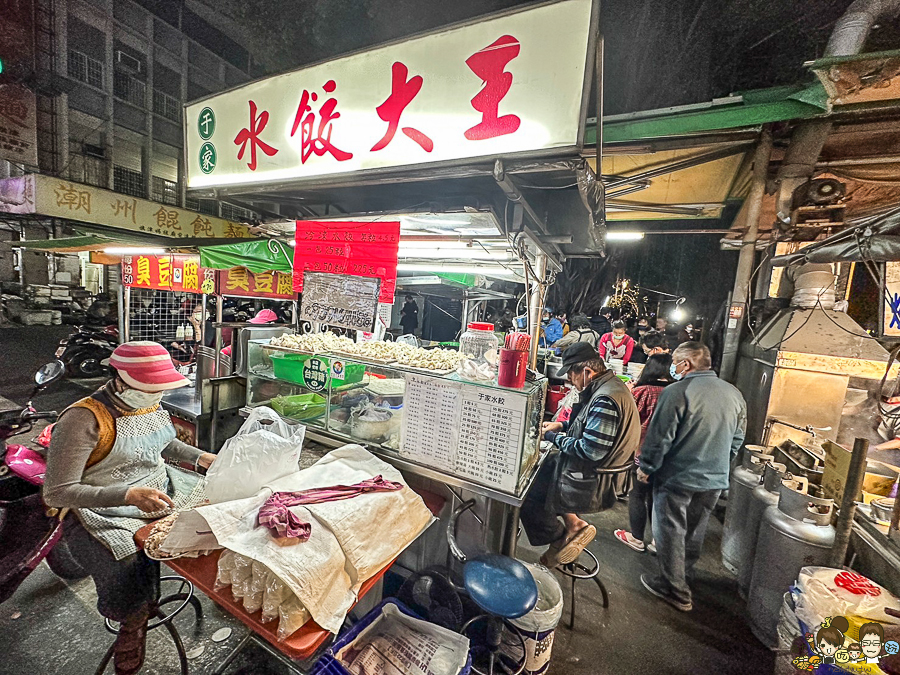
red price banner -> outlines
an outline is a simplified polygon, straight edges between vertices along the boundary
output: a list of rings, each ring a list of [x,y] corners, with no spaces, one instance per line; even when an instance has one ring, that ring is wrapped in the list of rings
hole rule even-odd
[[[195,293],[207,293],[211,290],[204,287],[203,281],[208,275],[208,270],[200,267],[199,256],[172,254],[170,255],[148,255],[126,256],[122,257],[122,281],[123,285],[135,288],[153,289]]]
[[[298,221],[296,227],[293,272],[293,290],[302,292],[304,271],[380,278],[382,280],[378,302],[393,303],[397,273],[397,259],[400,236],[400,221],[380,222],[325,221]]]
[[[253,273],[243,267],[236,267],[230,269],[218,271],[218,288],[221,295],[247,297],[260,297],[292,300],[296,299],[296,294],[292,287],[292,275],[280,272]]]

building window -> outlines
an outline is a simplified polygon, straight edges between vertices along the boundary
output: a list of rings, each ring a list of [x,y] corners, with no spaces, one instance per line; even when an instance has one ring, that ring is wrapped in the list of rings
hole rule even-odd
[[[70,49],[68,59],[68,75],[72,78],[100,89],[103,89],[103,63],[96,59],[92,58],[81,52]]]
[[[221,205],[221,217],[228,220],[240,222],[254,220],[255,215],[252,211],[223,202]]]
[[[118,98],[139,107],[145,107],[146,87],[144,82],[126,73],[116,72],[114,75],[114,95]]]
[[[181,107],[177,99],[157,89],[153,89],[153,112],[175,122],[181,122]]]
[[[177,183],[157,176],[151,176],[151,200],[170,205],[177,205],[177,193],[178,195]]]
[[[202,199],[191,197],[186,197],[185,204],[185,208],[204,214],[219,217],[218,203],[215,199]]]
[[[117,192],[137,197],[143,198],[145,195],[144,189],[143,176],[141,172],[136,171],[119,166],[114,166],[113,171],[114,185],[113,189]]]

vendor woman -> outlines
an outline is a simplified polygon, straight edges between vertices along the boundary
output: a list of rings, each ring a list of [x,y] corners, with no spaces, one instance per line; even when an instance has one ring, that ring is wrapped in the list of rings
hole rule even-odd
[[[73,510],[65,519],[64,538],[75,560],[93,576],[98,596],[98,610],[103,616],[122,624],[113,652],[116,675],[136,673],[144,661],[147,621],[155,613],[160,591],[159,564],[137,549],[132,536],[145,524],[179,509],[190,508],[204,501],[203,484],[196,473],[184,472],[164,463],[168,460],[207,469],[216,456],[176,440],[176,433],[168,413],[159,406],[164,391],[188,385],[188,380],[179,374],[164,346],[154,342],[128,342],[117,347],[108,362],[116,375],[90,397],[78,401],[62,413],[52,432],[43,494],[46,505]]]

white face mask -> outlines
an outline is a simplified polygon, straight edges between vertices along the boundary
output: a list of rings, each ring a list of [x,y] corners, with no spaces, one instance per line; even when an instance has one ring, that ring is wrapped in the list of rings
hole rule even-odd
[[[136,409],[152,408],[159,404],[163,396],[163,392],[150,393],[132,389],[127,389],[117,394],[118,398],[129,407]]]
[[[191,316],[193,317],[195,321],[200,322],[202,319],[202,313],[200,312],[196,312]]]

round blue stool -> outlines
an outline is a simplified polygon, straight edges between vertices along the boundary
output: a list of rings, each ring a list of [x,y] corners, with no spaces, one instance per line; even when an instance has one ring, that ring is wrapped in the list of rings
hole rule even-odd
[[[463,589],[477,606],[486,613],[475,617],[464,624],[460,633],[465,635],[468,629],[478,621],[486,621],[484,644],[476,644],[472,648],[472,670],[480,675],[493,675],[496,667],[508,675],[518,675],[525,669],[525,641],[512,625],[507,625],[508,633],[516,636],[521,646],[522,658],[511,668],[498,657],[503,638],[503,629],[508,619],[520,618],[534,608],[538,599],[537,585],[532,575],[522,563],[510,557],[496,554],[485,554],[470,559],[459,547],[455,539],[456,525],[459,515],[472,507],[476,501],[470,499],[456,509],[450,519],[447,529],[447,538],[452,555],[463,564]]]

